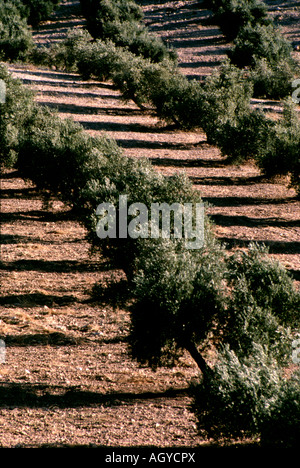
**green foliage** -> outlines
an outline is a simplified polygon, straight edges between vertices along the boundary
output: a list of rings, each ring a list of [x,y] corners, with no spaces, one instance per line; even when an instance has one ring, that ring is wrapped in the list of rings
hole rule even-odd
[[[131,355],[139,361],[154,366],[173,363],[183,349],[192,350],[198,345],[198,357],[209,341],[220,353],[213,370],[196,389],[194,409],[205,436],[219,438],[259,435],[261,428],[267,445],[270,439],[271,415],[277,423],[277,441],[283,441],[278,424],[287,424],[284,411],[297,413],[297,394],[293,386],[285,387],[282,382],[281,365],[286,362],[290,341],[290,327],[298,327],[299,295],[285,270],[276,263],[266,259],[260,250],[252,248],[246,253],[227,257],[212,235],[209,220],[205,218],[206,243],[201,249],[189,250],[182,239],[176,239],[172,230],[171,239],[105,239],[100,241],[96,234],[97,206],[103,202],[112,202],[117,208],[120,194],[128,195],[128,204],[136,202],[143,203],[149,208],[151,203],[196,203],[202,200],[188,179],[181,176],[166,178],[155,170],[148,161],[126,158],[113,140],[106,138],[93,138],[86,134],[81,126],[70,120],[62,120],[47,109],[33,104],[32,96],[2,68],[0,77],[8,84],[8,101],[0,110],[0,127],[1,149],[8,161],[12,152],[18,157],[16,165],[23,177],[31,179],[40,189],[50,191],[77,210],[78,217],[87,229],[91,244],[101,250],[114,265],[125,269],[135,298],[131,308],[131,327],[129,341]],[[239,128],[242,121],[247,129],[243,137],[249,146],[253,128],[264,123],[262,116],[249,112],[250,87],[244,88],[240,70],[226,64],[219,75],[213,75],[203,88],[195,82],[189,83],[175,74],[172,80],[169,65],[155,64],[135,56],[136,62],[130,64],[131,53],[126,50],[119,63],[115,63],[117,47],[113,43],[108,48],[113,65],[109,73],[115,82],[123,76],[120,86],[128,86],[128,93],[153,104],[165,119],[173,111],[176,119],[184,121],[185,102],[191,114],[194,95],[197,100],[197,118],[207,130],[208,135],[217,141],[228,124]],[[296,115],[287,105],[282,121],[274,125],[274,149],[282,142],[287,142],[284,148],[299,144],[294,132],[297,127]],[[68,46],[77,64],[86,52],[90,63],[100,49],[105,53],[103,41],[91,43],[88,35],[82,35],[79,44],[73,38]],[[163,95],[164,82],[172,92]],[[291,438],[291,429],[287,426],[288,444]],[[128,79],[126,75],[126,62],[128,66]]]
[[[220,339],[216,347],[218,351],[212,373],[208,374],[201,382],[194,387],[194,400],[192,408],[196,415],[200,435],[214,440],[262,436],[262,444],[288,447],[296,443],[299,420],[299,375],[297,380],[284,380],[284,366],[290,363],[292,335],[288,326],[299,327],[299,306],[300,296],[286,270],[278,263],[269,259],[266,255],[266,250],[252,246],[249,251],[233,255],[227,259],[226,279],[228,291],[226,305],[223,309],[224,315],[219,317]]]
[[[230,120],[225,123],[219,132],[217,142],[223,156],[227,156],[228,161],[235,163],[239,163],[251,159],[255,161],[261,157],[272,145],[272,141],[275,131],[273,122],[265,116],[265,115],[262,111],[255,109],[250,109],[237,117],[233,122]]]
[[[98,40],[94,42],[77,49],[77,53],[76,57],[78,70],[84,79],[87,79],[92,77],[96,77],[102,81],[106,81],[113,78],[114,72],[116,72],[125,60],[124,56],[126,52],[122,50],[118,50],[112,41],[105,42]]]
[[[258,306],[267,308],[277,317],[281,324],[285,325],[290,324],[296,324],[299,319],[299,305],[300,295],[296,292],[292,278],[285,268],[281,264],[275,260],[271,260],[267,255],[268,251],[265,247],[261,248],[251,244],[247,253],[242,252],[231,257],[228,262],[228,277],[230,281],[230,286],[234,286],[238,291],[236,281],[245,280],[250,293]]]
[[[84,29],[77,30],[69,30],[66,39],[56,46],[49,49],[51,63],[55,64],[60,68],[81,73],[81,74],[84,79],[88,79],[94,77],[105,80],[110,78],[110,69],[109,64],[111,60],[108,59],[110,50],[110,44],[102,43],[102,48],[99,41],[95,42],[92,41],[92,36]],[[105,64],[103,59],[103,55],[105,58]],[[105,68],[108,71],[104,72]],[[53,58],[51,59],[52,54]]]
[[[249,112],[250,106],[250,99],[252,95],[252,88],[251,84],[245,80],[243,72],[228,62],[227,60],[222,66],[218,72],[213,73],[207,79],[204,86],[205,100],[202,111],[201,125],[206,134],[209,143],[218,145],[219,140],[222,136],[224,125],[229,124],[234,127],[238,121],[244,114]]]
[[[220,26],[225,36],[230,40],[234,39],[238,34],[242,28],[249,24],[251,25],[262,24],[266,25],[271,23],[271,19],[268,17],[266,4],[259,0],[214,0],[212,1],[208,1],[208,6],[210,6],[214,13],[214,19]]]
[[[141,7],[135,2],[131,0],[80,0],[81,8],[83,14],[87,20],[87,27],[91,35],[95,38],[103,38],[105,24],[114,21],[124,22],[122,21],[140,21],[143,17],[143,12]]]
[[[182,128],[190,128],[202,126],[202,105],[204,98],[203,85],[195,80],[190,81],[184,76],[180,74],[172,62],[165,61],[160,64],[145,64],[142,71],[141,86],[143,94],[146,98],[146,102],[149,102],[154,108],[158,117],[169,123],[173,122],[178,126]]]
[[[140,108],[152,107],[158,117],[169,123],[173,123],[182,128],[202,128],[206,133],[208,143],[217,145],[232,162],[241,162],[248,159],[256,161],[266,175],[281,174],[290,174],[292,187],[299,191],[299,140],[296,119],[291,126],[276,124],[262,113],[251,108],[250,99],[254,92],[258,95],[263,94],[274,97],[285,95],[290,88],[294,66],[285,53],[289,47],[272,25],[247,26],[241,30],[256,31],[263,39],[261,44],[253,40],[255,46],[260,46],[266,58],[253,57],[254,68],[246,72],[226,61],[218,71],[207,78],[205,82],[190,81],[179,72],[175,63],[165,58],[157,64],[153,60],[134,53],[110,40],[92,40],[92,36],[85,31],[71,31],[64,42],[47,50],[36,52],[35,59],[73,71],[79,71],[85,79],[95,77],[100,80],[111,80],[126,100],[132,99]],[[125,29],[132,24],[126,21],[121,23]],[[123,35],[122,31],[117,28],[116,34]],[[268,39],[268,30],[271,34]],[[271,45],[267,46],[268,40]]]
[[[284,102],[284,111],[281,119],[275,124],[273,134],[269,144],[265,152],[261,153],[257,158],[258,165],[267,176],[282,175],[291,175],[291,186],[294,187],[297,192],[300,193],[300,162],[299,158],[300,150],[300,124],[298,115],[294,104],[289,99]]]
[[[138,106],[142,108],[150,102],[147,93],[147,88],[143,79],[143,73],[144,69],[150,62],[140,57],[138,57],[125,50],[120,52],[115,56],[112,76],[112,80],[115,85],[121,92],[125,100],[133,100]]]
[[[227,262],[227,282],[230,292],[225,318],[225,323],[220,322],[223,333],[223,339],[239,357],[243,357],[250,353],[254,344],[258,343],[264,346],[283,364],[290,359],[290,344],[291,336],[289,327],[299,327],[299,317],[300,295],[295,288],[292,278],[281,264],[268,258],[266,249],[250,245],[248,253],[242,252],[231,257]]]
[[[168,355],[181,348],[187,348],[192,341],[201,346],[210,337],[212,343],[227,343],[240,359],[251,353],[256,343],[266,347],[274,359],[283,364],[290,359],[291,334],[289,327],[299,326],[299,312],[300,296],[286,270],[278,264],[268,259],[264,251],[252,245],[248,252],[226,258],[221,249],[211,240],[209,224],[206,228],[206,248],[194,251],[187,250],[181,242],[173,240],[162,242],[143,244],[137,257],[135,281],[135,301],[131,311],[131,343],[132,355],[143,362],[158,365]]]
[[[276,362],[272,361],[262,346],[255,345],[252,353],[243,360],[239,359],[235,353],[227,346],[220,352],[213,370],[213,374],[199,384],[194,386],[194,401],[192,407],[197,419],[198,430],[202,437],[217,440],[235,439],[247,437],[259,437],[262,423],[268,416],[270,406],[276,399],[283,382],[282,370]]]
[[[34,106],[33,99],[33,93],[22,85],[21,81],[12,78],[4,65],[0,65],[0,79],[4,81],[6,86],[6,98],[5,103],[0,105],[0,148],[1,164],[6,167],[13,167],[17,159],[18,151],[19,134],[23,127],[25,120],[31,115]]]
[[[60,0],[2,0],[2,3],[7,4],[13,4],[15,8],[23,19],[26,19],[27,23],[35,28],[42,21],[46,20],[60,3]]]
[[[4,4],[0,6],[2,7],[6,4],[9,8],[13,7],[15,11],[17,11],[21,18],[24,19],[24,17],[27,21],[28,13],[28,9],[26,6],[24,1],[22,0],[2,0],[1,4]]]
[[[60,197],[63,201],[74,207],[80,207],[80,193],[82,186],[93,177],[101,173],[101,168],[106,155],[114,151],[119,151],[116,145],[104,137],[100,138],[91,138],[84,130],[82,126],[69,119],[63,120],[46,108],[36,107],[34,112],[24,123],[24,129],[19,138],[19,149],[18,168],[23,178],[29,178],[42,190],[48,190]]]
[[[135,300],[131,310],[131,328],[129,340],[132,357],[143,363],[156,367],[158,365],[173,364],[183,348],[187,348],[193,342],[200,343],[205,341],[209,333],[213,328],[216,318],[222,309],[222,253],[219,248],[210,237],[209,225],[206,225],[206,245],[197,251],[186,249],[183,240],[167,239],[150,240],[141,245],[137,256],[134,294]]]
[[[33,47],[33,42],[31,32],[28,28],[26,19],[22,17],[20,12],[13,2],[7,2],[0,5],[0,59],[5,60],[24,60],[32,49]]]
[[[254,96],[260,98],[264,98],[281,99],[292,94],[292,84],[295,74],[295,68],[291,62],[286,60],[280,60],[273,65],[269,64],[266,58],[255,59],[255,63],[249,73],[253,86],[254,92]]]
[[[254,66],[257,59],[265,58],[270,65],[274,66],[283,61],[291,64],[291,45],[283,36],[272,24],[264,25],[257,24],[255,25],[247,25],[241,30],[234,42],[234,47],[228,54],[233,64],[234,64],[240,67]]]
[[[136,202],[144,204],[149,210],[152,203],[158,202],[173,203],[173,202],[182,203],[186,201],[192,202],[197,197],[188,178],[176,176],[167,178],[156,172],[148,160],[135,160],[125,157],[121,154],[114,154],[107,157],[101,168],[101,173],[91,177],[85,186],[83,184],[79,199],[82,206],[86,207],[85,225],[89,233],[89,239],[93,246],[99,248],[114,265],[124,270],[130,281],[135,269],[135,261],[140,243],[145,240],[141,238],[133,239],[129,237],[125,239],[119,238],[114,239],[108,237],[100,241],[96,234],[96,227],[99,218],[96,213],[96,208],[100,203],[109,202],[113,204],[116,209],[116,218],[119,219],[119,195],[126,195],[128,206]]]
[[[34,27],[36,27],[40,22],[48,19],[51,14],[61,1],[59,0],[21,0],[21,3],[26,6],[26,14],[28,23]]]
[[[166,58],[176,59],[176,55],[167,48],[162,39],[150,33],[147,27],[137,21],[124,21],[114,20],[103,25],[103,34],[99,37],[103,39],[108,39],[114,42],[118,46],[125,47],[133,53],[139,56],[149,59],[153,62],[156,63],[160,62]]]
[[[87,2],[81,1],[82,11],[87,20],[87,29],[93,38],[112,41],[118,46],[124,47],[136,55],[141,56],[154,62],[159,62],[167,58],[174,60],[176,58],[176,54],[168,49],[162,39],[150,33],[147,27],[140,21],[143,17],[142,9],[138,4],[131,0],[119,0],[115,1],[109,0],[93,0]]]
[[[276,399],[271,405],[267,415],[262,422],[260,427],[261,439],[261,447],[286,448],[297,448],[299,444],[300,436],[300,370],[294,372],[291,379],[284,381],[281,387]]]
[[[213,21],[217,22],[229,40],[234,40],[234,48],[227,53],[233,64],[241,68],[250,67],[249,74],[254,87],[254,96],[278,99],[288,96],[291,92],[291,85],[294,78],[297,66],[291,55],[292,48],[290,44],[276,27],[272,19],[268,14],[266,4],[259,0],[213,0],[206,3],[214,11]]]
[[[195,82],[190,83],[183,75],[179,74],[173,62],[168,60],[164,60],[158,64],[153,63],[148,59],[138,56],[126,49],[116,46],[114,42],[98,40],[92,42],[90,34],[81,32],[70,32],[66,40],[56,50],[52,50],[49,55],[53,54],[56,58],[51,63],[59,62],[67,69],[77,69],[85,79],[93,77],[102,80],[110,79],[121,92],[125,100],[131,99],[141,107],[151,105],[155,108],[158,116],[166,120],[175,122],[187,127],[199,123],[199,99],[197,104],[196,99],[201,90],[201,86]]]

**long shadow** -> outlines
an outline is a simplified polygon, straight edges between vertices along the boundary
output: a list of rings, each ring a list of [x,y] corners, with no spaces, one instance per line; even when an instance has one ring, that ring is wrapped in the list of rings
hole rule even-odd
[[[169,6],[164,6],[164,5],[169,3],[169,1],[167,0],[159,0],[156,2],[152,0],[138,0],[138,2],[137,3],[143,6],[145,6],[156,5],[155,11],[164,11]],[[202,8],[203,4],[203,0],[196,0],[190,4],[181,6],[180,5],[175,8],[182,9],[180,8],[189,9]],[[157,4],[162,5],[161,7],[157,7],[157,5]],[[169,9],[173,10],[173,7]]]
[[[268,8],[270,11],[275,10],[277,10],[279,6],[281,10],[282,9],[289,9],[293,7],[299,7],[299,1],[296,1],[287,5],[285,1],[281,2],[276,2],[274,5],[274,0],[270,1],[271,0],[264,0],[266,1],[264,2],[268,4]]]
[[[185,40],[181,39],[177,39],[172,42],[172,46],[174,49],[181,48],[179,49],[189,48],[209,46],[211,45],[213,46],[217,46],[217,44],[223,44],[225,39],[221,36],[215,36],[217,37],[203,38],[187,39]],[[216,51],[204,51],[200,53],[204,55],[209,55],[212,53],[216,55],[218,55],[219,54],[219,49],[214,50]],[[222,47],[220,50],[224,51],[228,50],[228,48]]]
[[[122,132],[127,133],[131,132],[140,133],[157,133],[156,127],[152,126],[142,125],[138,123],[124,123],[112,122],[108,121],[104,122],[99,121],[95,122],[91,122],[80,120],[79,121],[85,130],[93,130],[97,131],[114,132]],[[176,148],[177,150],[178,144],[175,145],[171,143],[163,142],[159,142],[147,141],[132,139],[117,139],[116,137],[116,142],[120,145],[124,147],[134,148],[137,147],[145,148],[148,147],[158,148],[165,147],[169,145]],[[186,145],[179,145],[182,146],[188,146]]]
[[[206,74],[201,74],[189,73],[186,69],[184,73],[188,81],[189,80],[194,80],[201,81],[205,81],[207,77],[210,73],[207,72]],[[192,67],[191,68],[192,70]]]
[[[144,392],[136,393],[124,392],[100,393],[89,391],[84,391],[75,386],[50,386],[41,384],[13,383],[2,383],[0,386],[0,407],[7,407],[16,408],[20,407],[35,408],[47,408],[54,405],[60,408],[65,408],[88,407],[96,405],[103,405],[107,407],[121,405],[125,403],[129,405],[135,404],[142,401],[162,400],[166,398],[179,398],[190,395],[190,388],[178,389],[171,389],[161,392]]]
[[[40,81],[33,78],[34,79],[26,78],[22,78],[21,80],[24,84],[28,84],[33,85],[35,84],[39,86],[41,85],[46,86],[50,86],[54,88],[58,87],[61,88],[75,88],[75,89],[79,87],[82,88],[97,88],[101,86],[100,84],[91,83],[87,82],[81,82],[79,83],[75,82],[54,81],[42,80]],[[85,93],[84,96],[94,97],[99,97],[99,91],[98,93],[94,93],[88,92],[90,93]],[[81,95],[82,97],[82,92]]]
[[[13,212],[5,213],[1,213],[2,222],[8,222],[20,219],[20,220],[35,221],[47,222],[70,221],[74,221],[78,219],[75,212],[72,210],[54,212],[48,211],[30,210],[28,211]],[[11,197],[14,198],[20,198],[18,197]]]
[[[84,335],[78,337],[74,337],[61,332],[51,332],[49,333],[35,333],[29,334],[11,335],[7,335],[0,337],[4,339],[6,347],[17,347],[54,346],[52,347],[61,346],[76,346],[86,344],[87,340]],[[93,338],[93,342],[101,346],[103,345],[107,345],[124,343],[128,342],[128,337],[123,335],[110,338],[103,338],[98,340]],[[101,380],[101,378],[97,379],[97,376],[95,380]]]
[[[156,8],[147,13],[145,20],[147,23],[157,21],[161,23],[161,25],[171,23],[175,21],[188,21],[201,18],[206,17],[205,11],[193,8],[186,8],[186,6],[183,8],[185,9],[168,7]],[[161,13],[163,14],[163,18],[161,17]]]
[[[175,30],[191,27],[195,25],[203,22],[204,18],[199,15],[198,17],[193,17],[189,19],[184,19],[184,15],[182,20],[178,20],[174,18],[172,20],[165,24],[164,23],[160,24],[159,23],[158,19],[154,19],[155,24],[150,29],[158,33],[165,30],[170,31],[177,31]]]
[[[204,29],[198,30],[200,29],[186,29],[183,33],[183,31],[180,32],[180,36],[176,37],[175,37],[174,41],[179,40],[179,42],[183,38],[198,39],[200,38],[206,41],[208,38],[212,38],[214,40],[215,38],[222,39],[223,43],[225,40],[225,38],[220,28],[216,25],[213,26],[215,27],[207,27]]]
[[[270,254],[300,254],[300,242],[294,242],[296,241],[288,242],[283,241],[259,240],[255,240],[255,244],[267,246]],[[244,248],[249,246],[253,241],[241,239],[232,238],[228,237],[218,237],[219,241],[227,247],[225,248],[230,249],[238,247]]]
[[[271,218],[252,218],[245,216],[234,216],[219,214],[213,214],[209,216],[214,222],[216,224],[222,226],[234,226],[257,227],[266,227],[270,226],[279,227],[300,227],[300,220],[282,220]]]
[[[216,46],[219,44],[224,44],[224,37],[220,36],[216,36],[214,37],[206,38],[204,37],[200,39],[176,40],[172,43],[172,47],[175,49],[182,49],[196,47]]]
[[[155,13],[152,15],[147,17],[147,21],[146,23],[150,29],[157,31],[162,31],[171,29],[175,29],[174,27],[177,23],[178,27],[176,29],[179,27],[186,27],[201,23],[205,24],[207,17],[208,16],[204,13],[187,12],[183,12],[179,14],[170,14],[167,20],[161,20],[160,16]]]
[[[38,29],[38,33],[41,34],[45,31],[45,33],[47,33],[53,29],[55,29],[59,28],[60,30],[64,28],[68,29],[74,27],[74,21],[73,21],[69,19],[61,20],[58,17],[57,20],[53,20],[47,24],[43,23]],[[76,22],[76,25],[79,25],[80,23],[85,24],[85,20],[84,19],[80,19],[80,21]]]
[[[168,0],[158,0],[160,1],[156,3],[154,11],[156,12],[173,11],[180,11],[181,9],[188,10],[192,10],[199,9],[203,7],[203,2],[200,0],[194,2],[190,4],[182,4],[182,6],[176,6],[176,9],[168,6],[167,4],[166,6],[163,4],[169,3]],[[138,2],[137,3],[143,6],[155,5],[154,4],[155,2],[152,0],[138,0]],[[157,3],[162,6],[158,7]]]
[[[133,116],[144,116],[146,112],[140,109],[114,107],[109,107],[111,108],[103,107],[96,107],[77,104],[70,104],[47,102],[42,102],[41,105],[45,106],[52,109],[59,111],[61,113],[66,113],[78,115],[82,114],[97,115],[103,115]]]
[[[32,188],[28,187],[30,188],[14,189],[6,189],[0,190],[0,198],[4,199],[5,198],[27,199],[29,199],[36,198],[39,194],[39,193],[36,188]]]
[[[8,295],[0,297],[0,306],[26,307],[37,307],[46,305],[51,307],[58,306],[65,306],[79,301],[76,297],[69,295],[60,296],[47,294],[37,293],[30,293],[28,294],[16,294]]]
[[[190,178],[193,184],[197,185],[220,186],[239,186],[252,185],[262,183],[270,183],[262,174],[258,176],[246,177],[234,177],[229,176],[219,177],[195,177],[191,176]],[[217,166],[216,165],[213,167],[226,167],[225,160],[223,165]],[[230,165],[230,161],[227,161],[227,164]]]
[[[226,54],[229,50],[229,48],[227,47],[220,47],[214,50],[210,49],[211,50],[206,50],[202,51],[202,50],[198,53],[194,54],[197,56],[220,56],[220,60],[221,60],[223,55],[227,55]]]
[[[98,92],[87,92],[83,93],[81,92],[71,91],[63,90],[65,91],[55,90],[43,90],[43,95],[63,97],[87,98],[94,98],[105,97],[105,99],[116,100],[121,101],[123,96],[119,95],[111,94],[107,94],[103,96]],[[92,86],[95,87],[95,85]]]
[[[14,179],[18,177],[20,177],[19,172],[16,170],[10,170],[12,171],[4,172],[0,171],[0,175],[1,179],[6,180],[10,179]]]
[[[22,244],[37,244],[46,245],[61,244],[65,242],[65,240],[63,239],[54,240],[50,240],[42,238],[36,238],[28,236],[24,236],[15,234],[1,234],[0,237],[0,245],[9,244],[7,245]],[[66,242],[71,243],[78,243],[82,242],[82,238],[78,238],[76,239],[69,240]]]
[[[10,262],[0,262],[0,270],[11,271],[35,271],[57,273],[87,272],[96,271],[105,271],[109,268],[108,264],[104,263],[95,262],[89,261],[83,262],[85,261],[67,260],[62,261],[40,260],[17,260]]]
[[[182,150],[189,150],[197,145],[192,144],[172,143],[164,141],[150,141],[146,140],[126,139],[120,139],[116,138],[116,143],[123,148],[130,148],[153,149],[159,149]],[[156,131],[152,129],[153,133]]]
[[[292,201],[296,201],[296,198],[286,198],[270,199],[254,197],[237,197],[239,196],[231,197],[207,197],[203,196],[203,201],[213,206],[220,207],[228,207],[241,206],[246,205],[244,206],[261,205],[283,205],[291,203]]]
[[[49,333],[41,333],[14,335],[6,335],[4,338],[6,347],[11,347],[44,346],[72,346],[81,344],[85,342],[84,337],[80,338],[76,338],[72,337],[60,332],[53,332]]]
[[[226,160],[205,159],[189,159],[177,158],[179,159],[171,158],[162,158],[156,157],[158,158],[149,158],[152,164],[156,166],[171,167],[183,167],[187,168],[200,167],[223,168],[225,168],[228,164]],[[187,148],[190,149],[190,146],[195,147],[199,146],[199,144],[193,144],[189,146],[185,144],[183,149]],[[194,178],[190,177],[194,184],[195,183],[193,180]],[[207,142],[202,142],[204,146]],[[202,179],[205,181],[208,179],[204,178]],[[181,149],[183,148],[178,148]]]
[[[287,269],[292,277],[293,277],[295,281],[299,281],[300,283],[300,270],[298,270],[287,268]]]
[[[205,61],[205,60],[189,62],[180,62],[178,66],[180,67],[178,68],[196,68],[211,67],[209,66],[215,67],[219,65],[220,65],[222,58],[220,55],[220,60],[216,60],[210,61],[209,60]]]

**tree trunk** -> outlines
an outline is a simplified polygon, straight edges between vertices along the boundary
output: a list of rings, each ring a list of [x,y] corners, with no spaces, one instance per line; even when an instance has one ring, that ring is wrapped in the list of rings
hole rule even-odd
[[[202,373],[204,378],[205,378],[212,374],[213,372],[212,368],[209,366],[198,350],[196,344],[191,340],[185,342],[185,349],[189,352],[191,356],[194,360]]]

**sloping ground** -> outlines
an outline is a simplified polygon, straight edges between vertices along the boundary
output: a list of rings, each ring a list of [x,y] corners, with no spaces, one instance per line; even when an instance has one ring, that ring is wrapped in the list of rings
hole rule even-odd
[[[188,387],[191,380],[197,377],[197,369],[189,357],[184,355],[176,368],[154,371],[140,367],[128,357],[126,339],[130,319],[125,306],[121,309],[94,301],[91,292],[95,284],[113,276],[122,280],[122,272],[110,270],[104,259],[90,256],[84,230],[73,219],[67,208],[55,200],[50,210],[45,209],[40,195],[34,187],[18,178],[14,172],[8,172],[2,180],[2,235],[0,317],[0,335],[6,342],[6,362],[0,366],[0,447],[24,446],[29,447],[70,445],[117,446],[195,446],[204,442],[196,435],[194,415],[189,412],[190,397]],[[247,246],[250,240],[269,245],[271,254],[283,262],[300,282],[300,205],[292,189],[288,189],[285,180],[274,183],[264,180],[254,165],[232,166],[225,164],[217,149],[208,145],[204,134],[198,131],[182,132],[166,126],[149,113],[142,112],[132,102],[124,103],[119,93],[110,84],[93,81],[84,82],[77,75],[27,66],[10,65],[12,72],[37,92],[36,101],[57,109],[62,118],[70,117],[80,122],[92,136],[104,132],[117,140],[127,157],[148,157],[162,173],[185,172],[190,176],[201,193],[215,222],[216,235],[233,249]],[[200,23],[208,13],[194,8],[196,1],[159,3],[143,1],[148,25],[177,47],[182,71],[192,77],[209,73],[222,57],[226,45],[217,28]],[[65,2],[58,15],[35,32],[36,41],[42,43],[63,38],[68,26],[81,27],[84,22],[78,15],[78,1]],[[296,37],[298,33],[293,22],[291,32]]]

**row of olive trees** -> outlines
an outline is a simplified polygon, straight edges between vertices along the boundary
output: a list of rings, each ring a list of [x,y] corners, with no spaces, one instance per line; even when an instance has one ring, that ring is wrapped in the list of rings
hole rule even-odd
[[[300,142],[300,134],[298,120],[291,104],[287,105],[283,118],[279,122],[275,122],[262,113],[251,108],[250,99],[256,86],[254,82],[245,78],[243,71],[231,64],[226,64],[221,67],[221,72],[210,76],[204,83],[194,80],[190,81],[180,73],[168,49],[162,43],[151,36],[149,49],[138,50],[116,44],[116,36],[108,31],[102,34],[100,24],[107,25],[111,21],[140,24],[141,10],[133,1],[124,0],[116,2],[108,2],[99,0],[82,3],[83,12],[90,21],[95,21],[94,36],[99,36],[103,39],[94,39],[87,31],[71,32],[64,43],[48,48],[37,49],[33,47],[31,38],[25,23],[20,35],[14,31],[16,6],[7,1],[2,8],[7,22],[9,33],[3,36],[2,47],[2,58],[7,59],[18,59],[26,57],[37,62],[78,71],[86,78],[94,76],[101,80],[112,80],[116,87],[120,89],[125,99],[133,99],[141,108],[148,107],[154,109],[158,117],[183,128],[200,127],[206,132],[208,141],[221,149],[223,155],[229,157],[232,162],[253,158],[266,176],[289,175],[291,185],[299,194],[300,186],[299,150]],[[224,0],[222,7],[226,13],[225,17],[232,15],[240,30],[253,25],[274,27],[260,1],[254,0],[245,6],[245,2],[238,0],[229,2]],[[268,54],[268,62],[272,56],[274,64],[278,64],[281,56],[287,58],[284,51],[289,54],[286,41],[275,31],[276,42],[260,46],[264,54]],[[276,83],[267,73],[263,79],[263,83]],[[220,10],[219,2],[214,2],[215,12]],[[290,90],[291,80],[284,80]],[[163,53],[159,56],[156,52],[162,47]],[[127,38],[140,37],[130,33]],[[236,15],[242,15],[238,21]],[[255,40],[254,45],[260,43]]]
[[[254,160],[266,176],[289,175],[291,186],[300,194],[300,172],[299,163],[300,133],[299,121],[296,111],[296,105],[288,98],[284,105],[284,112],[281,119],[276,121],[251,106],[251,98],[253,94],[253,84],[245,78],[243,70],[233,65],[227,61],[203,82],[187,79],[173,62],[167,59],[159,63],[154,63],[121,47],[117,47],[112,41],[93,40],[87,31],[71,32],[63,43],[50,50],[45,50],[43,60],[47,63],[55,64],[60,67],[79,72],[85,78],[95,77],[101,80],[110,80],[122,93],[124,99],[132,99],[139,107],[152,109],[159,118],[182,128],[201,128],[206,133],[208,142],[219,147],[223,155],[229,158],[231,162],[242,162],[250,159]]]
[[[254,93],[256,97],[266,97],[279,99],[292,94],[292,84],[295,74],[299,73],[299,67],[291,56],[292,48],[291,43],[285,38],[275,24],[268,12],[266,4],[260,0],[206,0],[206,4],[213,12],[212,21],[217,23],[228,40],[233,42],[233,46],[229,52],[229,56],[232,63],[241,68],[248,67],[248,75],[254,86]]]
[[[31,27],[36,27],[42,21],[47,19],[58,4],[60,0],[2,0],[0,7],[0,60],[26,60],[34,50],[35,46],[32,38]]]
[[[143,9],[133,0],[80,0],[82,12],[86,19],[86,25],[87,29],[94,39],[111,40],[117,46],[125,47],[136,55],[140,55],[154,62],[160,62],[167,57],[172,60],[176,60],[176,53],[172,50],[168,48],[161,38],[156,35],[152,34],[142,21],[143,17]]]
[[[150,209],[152,203],[202,203],[199,194],[187,179],[177,176],[168,178],[156,172],[149,162],[125,157],[114,141],[104,137],[94,138],[86,134],[81,126],[70,120],[61,120],[58,116],[34,103],[32,94],[2,68],[0,76],[7,84],[7,102],[0,106],[0,135],[2,159],[17,168],[21,176],[32,180],[43,193],[56,196],[71,206],[87,230],[90,242],[104,254],[114,266],[121,268],[126,272],[132,300],[129,348],[132,358],[152,366],[174,364],[184,350],[188,351],[197,364],[202,376],[193,388],[193,410],[197,417],[199,430],[204,436],[219,439],[249,436],[261,438],[262,443],[287,447],[295,445],[299,432],[299,389],[297,373],[289,380],[284,375],[285,367],[291,364],[292,341],[299,326],[300,295],[287,271],[280,265],[270,260],[263,250],[253,247],[247,252],[229,257],[213,236],[209,219],[205,216],[205,244],[199,249],[187,249],[183,239],[178,239],[171,233],[170,239],[132,238],[100,240],[96,234],[97,206],[103,202],[110,202],[117,207],[120,193],[128,196],[128,204],[135,202],[143,203]]]
[[[151,365],[172,364],[183,349],[187,350],[195,360],[205,379],[194,390],[194,410],[197,415],[200,430],[206,435],[216,438],[260,435],[265,443],[290,445],[294,443],[299,415],[299,396],[294,381],[283,379],[283,370],[291,354],[290,326],[294,330],[298,325],[299,296],[285,270],[269,261],[265,261],[262,253],[254,249],[238,260],[228,259],[211,234],[208,220],[206,220],[206,246],[198,251],[188,251],[179,240],[106,239],[100,243],[95,233],[97,223],[96,206],[103,201],[109,201],[117,205],[119,194],[129,195],[129,202],[144,202],[148,207],[151,202],[181,203],[201,201],[189,182],[178,177],[167,179],[158,175],[148,163],[124,158],[115,143],[105,138],[95,139],[87,136],[81,127],[70,121],[63,122],[55,115],[34,105],[30,94],[2,71],[8,86],[7,103],[2,107],[0,127],[3,158],[19,167],[20,174],[34,181],[41,190],[55,194],[76,209],[79,218],[87,228],[91,242],[127,273],[134,299],[131,315],[130,350],[133,357]],[[68,60],[86,73],[114,81],[126,98],[133,98],[140,106],[151,105],[160,117],[183,126],[200,126],[205,129],[209,139],[234,159],[264,155],[266,136],[272,131],[267,148],[272,162],[274,141],[279,143],[278,160],[292,147],[288,170],[297,156],[296,121],[290,110],[278,126],[250,108],[251,87],[245,83],[238,69],[228,64],[203,85],[194,81],[189,83],[168,60],[157,64],[111,43],[90,40],[85,33],[70,38],[56,53],[55,59]],[[213,367],[206,358],[205,348],[208,344],[214,348],[216,363]],[[239,416],[233,421],[232,412]],[[232,141],[240,142],[233,148]]]

